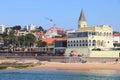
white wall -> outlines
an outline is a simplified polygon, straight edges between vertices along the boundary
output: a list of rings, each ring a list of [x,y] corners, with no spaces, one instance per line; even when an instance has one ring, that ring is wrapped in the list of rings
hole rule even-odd
[[[1,24],[0,27],[0,34],[3,34],[5,31],[5,25]]]
[[[120,36],[113,36],[113,42],[115,42],[120,43]]]

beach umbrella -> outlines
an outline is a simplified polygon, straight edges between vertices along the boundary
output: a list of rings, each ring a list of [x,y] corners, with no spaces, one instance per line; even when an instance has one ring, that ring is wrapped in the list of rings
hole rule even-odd
[[[74,51],[71,53],[73,57],[76,57],[77,55],[78,54]]]

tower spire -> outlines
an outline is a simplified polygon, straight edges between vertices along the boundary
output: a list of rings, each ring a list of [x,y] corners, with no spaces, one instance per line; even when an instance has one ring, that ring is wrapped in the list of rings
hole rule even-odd
[[[83,9],[81,9],[80,18],[79,16],[79,21],[86,21],[86,19],[84,15]]]
[[[78,25],[78,32],[80,29],[81,28],[87,27],[87,22],[85,18],[83,10],[81,8],[80,18],[79,16]]]

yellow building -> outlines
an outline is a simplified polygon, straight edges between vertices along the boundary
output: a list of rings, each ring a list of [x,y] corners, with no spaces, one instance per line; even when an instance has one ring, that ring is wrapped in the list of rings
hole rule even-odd
[[[113,34],[112,36],[113,32],[112,27],[108,25],[104,25],[90,26],[87,25],[87,22],[84,15],[83,10],[81,10],[81,12],[78,22],[78,31],[76,32],[70,33],[68,34],[67,45],[66,54],[64,55],[69,55],[71,51],[75,51],[80,55],[85,56],[89,56],[89,57],[91,56],[90,51],[91,53],[93,49],[96,50],[94,49],[103,50],[110,50],[108,49],[113,48]]]

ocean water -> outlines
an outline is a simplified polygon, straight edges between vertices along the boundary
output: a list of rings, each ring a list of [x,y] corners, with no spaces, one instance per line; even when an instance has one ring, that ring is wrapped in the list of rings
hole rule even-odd
[[[100,71],[102,70],[95,71],[75,72],[69,72],[54,70],[0,70],[0,80],[120,80],[120,72],[118,71],[110,71],[104,70]]]

